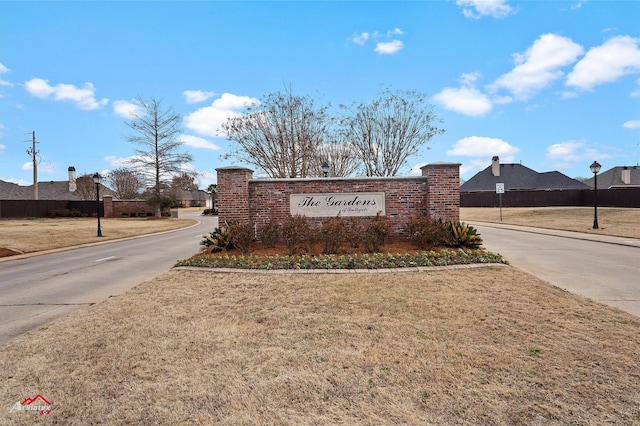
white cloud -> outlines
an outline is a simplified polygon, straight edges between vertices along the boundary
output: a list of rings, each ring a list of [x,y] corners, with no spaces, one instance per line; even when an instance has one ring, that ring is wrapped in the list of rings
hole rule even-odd
[[[108,99],[102,99],[98,101],[95,97],[95,88],[92,83],[86,82],[82,88],[69,84],[60,84],[53,86],[49,85],[48,81],[40,78],[35,78],[25,82],[25,87],[27,92],[36,97],[43,99],[48,99],[52,97],[54,101],[73,101],[79,109],[86,110],[92,110],[100,108],[108,103]]]
[[[490,158],[497,155],[506,162],[513,161],[515,154],[519,152],[519,148],[515,147],[500,139],[487,137],[471,136],[459,140],[454,144],[454,148],[445,153],[449,156],[481,157]]]
[[[387,42],[378,42],[374,51],[380,54],[394,54],[403,49],[403,42],[399,40],[394,40]]]
[[[590,49],[586,54],[575,66],[573,70],[567,77],[566,85],[574,87],[583,90],[590,90],[598,85],[614,81],[623,76],[640,72],[640,50],[638,46],[640,39],[635,38],[628,36],[618,36],[608,40],[603,44],[597,47]]]
[[[6,149],[6,146],[2,144],[0,144],[0,154],[3,154],[5,149]]]
[[[555,144],[547,147],[546,152],[546,156],[549,160],[565,164],[579,162],[584,162],[588,163],[591,159],[597,158],[601,159],[611,157],[611,155],[600,152],[592,148],[588,148],[585,142],[581,140],[570,140]]]
[[[186,103],[189,104],[203,102],[211,98],[216,95],[214,92],[195,90],[187,90],[183,92]]]
[[[0,63],[0,75],[7,73],[10,71],[4,64]],[[13,84],[0,78],[0,86],[14,87],[13,86]]]
[[[404,35],[404,31],[400,28],[396,27],[396,28],[386,31],[386,33],[382,33],[378,30],[371,32],[363,32],[353,35],[351,39],[352,42],[361,46],[365,45],[368,40],[375,40],[376,44],[374,51],[379,54],[386,55],[394,54],[403,49],[404,45],[402,41],[397,39],[397,36]]]
[[[206,139],[195,136],[189,135],[182,135],[179,140],[186,145],[191,147],[198,148],[213,150],[220,150],[221,148],[217,145],[210,141]]]
[[[628,129],[639,129],[640,127],[640,120],[632,120],[624,122],[622,127]]]
[[[463,15],[468,18],[474,19],[478,19],[487,16],[499,19],[503,18],[515,12],[513,8],[507,4],[507,0],[457,0],[455,3],[463,8]]]
[[[461,87],[463,88],[446,88],[434,96],[434,100],[442,104],[446,109],[470,116],[481,116],[492,110],[492,102],[483,94],[475,88]]]
[[[46,163],[40,163],[37,165],[37,169],[38,173],[50,174],[55,174],[55,168],[52,164]],[[27,171],[32,171],[33,169],[33,163],[31,162],[25,162],[22,166],[22,170]]]
[[[462,87],[458,88],[445,88],[440,92],[433,96],[433,100],[443,105],[446,109],[470,116],[481,116],[492,110],[492,103],[485,95],[475,88],[475,83],[481,76],[477,73],[466,73],[461,76],[461,81]]]
[[[355,35],[351,38],[353,42],[360,45],[364,45],[369,38],[370,36],[371,35],[367,32],[363,32]]]
[[[144,109],[138,104],[134,102],[123,100],[118,100],[113,102],[113,106],[114,112],[117,115],[128,119],[133,118],[134,115],[139,115],[143,113]]]
[[[107,156],[102,159],[105,161],[112,167],[126,167],[130,165],[130,160],[135,157],[125,157]]]
[[[560,78],[565,74],[558,68],[574,63],[579,55],[583,54],[584,48],[568,38],[552,34],[545,34],[538,38],[524,54],[514,54],[515,66],[513,70],[499,77],[489,88],[490,90],[507,89],[518,99],[526,99],[532,96],[538,91],[546,87],[554,81]]]
[[[213,137],[223,136],[221,132],[221,126],[228,118],[237,114],[237,111],[249,105],[256,105],[260,103],[258,99],[245,96],[240,96],[228,93],[224,93],[209,106],[201,108],[189,114],[185,118],[185,127],[201,135]]]

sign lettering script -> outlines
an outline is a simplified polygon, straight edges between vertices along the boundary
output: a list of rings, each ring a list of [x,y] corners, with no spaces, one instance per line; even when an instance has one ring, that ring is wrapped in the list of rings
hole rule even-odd
[[[324,193],[302,194],[290,194],[290,212],[293,216],[297,214],[309,217],[359,216],[374,216],[378,214],[385,215],[385,192],[358,192],[356,193]]]

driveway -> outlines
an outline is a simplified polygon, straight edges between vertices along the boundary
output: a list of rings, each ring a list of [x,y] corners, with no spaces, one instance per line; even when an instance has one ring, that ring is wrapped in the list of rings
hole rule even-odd
[[[640,317],[640,240],[572,232],[547,230],[527,227],[477,222],[468,222],[477,228],[488,250],[499,253],[512,265],[524,270],[556,286],[605,304],[619,308]]]

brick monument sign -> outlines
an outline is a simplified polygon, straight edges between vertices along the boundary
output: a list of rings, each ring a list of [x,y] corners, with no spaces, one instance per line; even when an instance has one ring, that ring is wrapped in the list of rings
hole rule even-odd
[[[281,222],[289,215],[299,214],[319,223],[328,217],[343,216],[374,217],[378,214],[388,217],[391,223],[391,238],[407,239],[406,224],[412,216],[424,215],[437,219],[458,221],[460,201],[459,163],[433,163],[422,167],[422,175],[406,177],[306,178],[253,179],[253,170],[240,167],[227,167],[217,168],[218,216],[221,224],[227,221],[237,221],[255,226],[258,239],[263,226],[271,220]]]

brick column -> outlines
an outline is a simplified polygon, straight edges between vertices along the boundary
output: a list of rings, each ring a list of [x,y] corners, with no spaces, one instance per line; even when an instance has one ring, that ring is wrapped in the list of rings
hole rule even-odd
[[[461,164],[455,163],[438,162],[425,165],[421,168],[423,176],[427,177],[427,209],[429,217],[436,219],[459,221],[460,195],[460,187],[459,168]]]
[[[113,197],[109,195],[102,196],[103,200],[103,217],[108,218],[110,218],[114,217]]]
[[[238,221],[242,223],[250,223],[249,210],[249,180],[251,180],[253,175],[253,171],[246,168],[232,166],[228,167],[217,168],[217,195],[218,217],[220,225],[223,225],[225,221]]]

